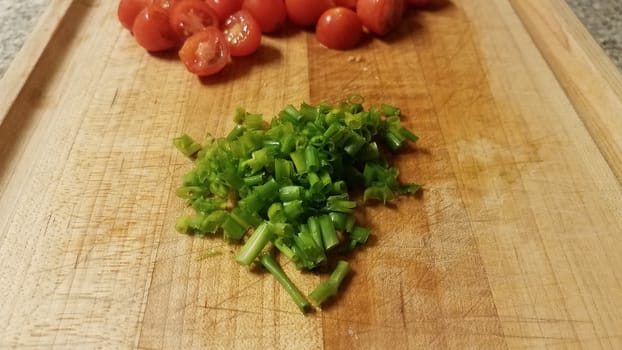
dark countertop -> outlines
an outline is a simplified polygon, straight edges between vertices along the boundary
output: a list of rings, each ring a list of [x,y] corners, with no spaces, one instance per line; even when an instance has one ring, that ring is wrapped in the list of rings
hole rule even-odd
[[[617,66],[622,70],[622,1],[618,0],[566,0],[570,6]],[[35,25],[38,19],[50,0],[30,0],[26,1],[0,0],[0,78],[4,75],[15,55],[21,47]]]

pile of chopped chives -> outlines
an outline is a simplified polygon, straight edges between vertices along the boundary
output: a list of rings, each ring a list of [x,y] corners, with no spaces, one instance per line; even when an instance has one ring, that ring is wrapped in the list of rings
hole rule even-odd
[[[182,186],[177,189],[177,195],[185,200],[194,210],[194,215],[183,215],[177,221],[176,228],[179,232],[202,236],[222,232],[225,239],[235,242],[245,241],[236,258],[240,264],[248,266],[257,261],[276,277],[304,313],[310,309],[311,305],[287,277],[270,253],[277,251],[293,261],[299,269],[313,270],[344,251],[349,251],[366,242],[370,233],[368,229],[358,225],[353,214],[358,202],[351,199],[348,189],[361,188],[363,195],[362,202],[377,201],[385,203],[398,195],[416,193],[421,187],[416,184],[403,184],[398,181],[398,169],[391,167],[383,156],[378,143],[382,143],[395,153],[407,141],[415,142],[418,137],[400,124],[400,109],[387,105],[364,109],[361,96],[353,96],[334,107],[327,104],[312,105],[304,103],[297,109],[290,105],[283,110],[267,125],[260,114],[251,114],[239,108],[235,116],[236,125],[226,137],[215,138],[208,134],[201,145],[185,134],[174,140],[175,146],[184,154],[195,159],[194,168],[184,176]],[[338,287],[349,271],[349,264],[341,260],[329,278],[308,295],[317,306],[337,293]]]

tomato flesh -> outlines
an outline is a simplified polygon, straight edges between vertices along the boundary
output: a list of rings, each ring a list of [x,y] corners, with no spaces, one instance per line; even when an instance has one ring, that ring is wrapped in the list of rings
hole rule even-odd
[[[248,11],[244,10],[240,10],[228,17],[223,24],[222,29],[230,48],[231,56],[246,56],[252,54],[260,47],[261,41],[261,31],[259,25]]]
[[[120,0],[118,8],[117,13],[119,20],[124,27],[129,30],[132,30],[133,25],[134,21],[139,13],[150,4],[151,0]]]
[[[242,4],[243,0],[205,0],[206,3],[215,11],[218,16],[221,23],[223,22],[231,15],[242,8]]]
[[[316,26],[316,37],[319,42],[325,46],[332,49],[344,50],[352,48],[358,44],[362,36],[363,30],[361,21],[355,12],[348,8],[344,7],[337,7],[325,11],[320,17]]]
[[[248,11],[258,23],[263,33],[270,33],[274,32],[280,28],[286,23],[287,15],[285,4],[283,0],[244,0],[242,8]]]
[[[358,0],[357,5],[357,13],[363,24],[370,31],[381,36],[387,34],[399,25],[405,12],[405,0]]]
[[[204,2],[200,0],[185,0],[175,4],[171,11],[170,20],[170,25],[176,33],[181,42],[185,41],[185,39],[209,26],[218,26],[218,19],[216,13]]]
[[[321,14],[333,6],[332,0],[285,0],[286,10],[288,18],[294,23],[301,26],[311,26],[315,25]]]
[[[176,44],[176,36],[169,24],[169,17],[167,11],[158,6],[153,5],[149,5],[138,14],[133,24],[132,30],[137,43],[149,51],[161,51],[173,48]]]
[[[231,62],[231,58],[228,44],[224,35],[217,27],[210,26],[188,38],[179,51],[179,56],[189,72],[202,76],[208,76],[220,72],[227,64]]]

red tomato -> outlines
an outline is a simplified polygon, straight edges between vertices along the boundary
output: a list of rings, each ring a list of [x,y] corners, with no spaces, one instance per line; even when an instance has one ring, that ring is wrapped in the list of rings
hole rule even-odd
[[[310,26],[315,25],[321,14],[325,11],[333,6],[332,0],[285,0],[287,15],[292,22],[301,26]]]
[[[421,7],[429,5],[432,1],[433,0],[407,0],[409,4],[415,7]]]
[[[231,60],[229,46],[223,33],[216,27],[211,26],[189,37],[185,42],[179,52],[179,56],[189,72],[201,76],[207,76],[220,72]]]
[[[158,6],[168,11],[178,2],[183,0],[152,0],[153,4]]]
[[[356,9],[357,0],[334,0],[335,5],[349,8],[354,10],[355,9]]]
[[[215,11],[218,16],[221,23],[225,21],[230,15],[242,8],[242,4],[243,0],[205,0],[206,3]]]
[[[149,51],[161,51],[173,48],[176,44],[176,36],[169,24],[169,17],[167,11],[158,6],[153,5],[149,5],[138,14],[135,20],[132,28],[135,38],[140,45]]]
[[[398,26],[402,19],[405,9],[405,0],[358,0],[357,5],[357,13],[364,26],[368,28],[370,31],[379,35],[385,35],[393,29]]]
[[[284,25],[287,18],[286,8],[283,0],[244,0],[242,8],[248,11],[255,19],[259,25],[263,33],[270,33],[275,31]]]
[[[181,42],[185,41],[185,39],[209,26],[218,26],[218,19],[216,13],[204,2],[200,0],[185,0],[175,4],[171,10],[170,19],[170,25],[176,33]]]
[[[131,30],[135,19],[138,14],[146,7],[151,3],[151,0],[120,0],[117,13],[119,19],[121,23],[126,29]]]
[[[230,48],[231,56],[246,56],[255,52],[259,47],[261,43],[261,31],[259,25],[248,11],[244,10],[240,10],[228,17],[223,24],[222,29]]]
[[[329,48],[343,50],[349,49],[357,45],[362,36],[363,30],[361,21],[355,12],[348,8],[342,7],[337,7],[325,11],[320,17],[316,26],[316,38],[320,43]]]

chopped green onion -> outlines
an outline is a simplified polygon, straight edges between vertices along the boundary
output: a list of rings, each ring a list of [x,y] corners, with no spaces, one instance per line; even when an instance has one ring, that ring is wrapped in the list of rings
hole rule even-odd
[[[304,226],[301,226],[303,229],[300,234],[293,237],[294,243],[293,249],[298,259],[296,262],[299,267],[303,267],[309,269],[313,269],[326,261],[326,255],[324,249],[318,245],[308,231],[304,231]]]
[[[276,158],[274,166],[275,174],[275,178],[277,182],[282,183],[287,183],[291,181],[294,173],[292,162],[281,158]]]
[[[240,125],[236,125],[227,136],[226,139],[228,141],[233,141],[239,138],[245,131],[246,130],[244,126]]]
[[[273,235],[270,224],[265,222],[260,225],[257,228],[245,243],[240,250],[236,258],[236,261],[244,265],[250,265],[257,257],[272,238]]]
[[[305,151],[301,149],[297,150],[297,151],[290,153],[290,157],[293,162],[296,169],[296,172],[299,174],[305,173],[307,171],[307,167],[305,155]]]
[[[331,211],[346,213],[352,213],[356,206],[356,202],[347,200],[347,193],[342,195],[336,195],[328,197],[326,204],[326,210]]]
[[[307,300],[288,277],[281,268],[273,257],[269,254],[263,254],[259,259],[261,263],[277,280],[285,289],[290,295],[296,304],[303,313],[308,312],[311,306]]]
[[[248,212],[239,207],[237,207],[232,209],[230,215],[234,219],[243,226],[248,229],[250,227],[255,228],[260,225],[263,221],[259,216],[253,213]]]
[[[324,247],[320,223],[319,224],[319,219],[316,217],[309,217],[307,223],[310,234],[313,239],[316,243],[318,247]]]
[[[292,200],[294,201],[284,202],[283,205],[285,215],[288,219],[292,221],[294,220],[304,213],[303,203],[302,200]]]
[[[348,216],[345,214],[341,212],[330,212],[329,215],[334,226],[336,230],[342,231],[345,230]]]
[[[322,238],[324,245],[325,250],[329,250],[333,248],[338,245],[340,241],[338,237],[333,223],[329,215],[324,215],[319,218],[319,222],[321,230]]]
[[[305,148],[305,159],[306,169],[311,172],[315,172],[319,170],[321,165],[319,159],[318,150],[313,146],[310,145]]]
[[[237,241],[241,239],[244,235],[248,228],[243,226],[230,215],[224,219],[224,220],[221,226],[223,230],[223,233],[225,237],[232,241]]]
[[[381,107],[384,114],[384,115],[389,116],[399,116],[400,112],[400,109],[396,107],[385,104],[384,103]]]
[[[276,223],[277,222],[285,222],[287,221],[287,217],[284,211],[283,205],[279,202],[274,202],[276,203],[272,203],[267,212],[268,219],[272,222]]]
[[[184,134],[174,140],[175,146],[184,154],[194,159],[194,168],[185,175],[176,192],[195,213],[191,215],[181,215],[174,226],[178,232],[203,236],[221,231],[227,240],[244,242],[235,259],[242,265],[250,265],[269,247],[273,247],[302,269],[311,270],[328,263],[340,252],[347,251],[367,242],[370,232],[357,224],[354,214],[357,204],[350,196],[349,189],[363,192],[363,203],[373,200],[386,202],[396,196],[413,194],[421,190],[419,184],[399,182],[399,169],[390,166],[380,149],[379,142],[396,152],[407,142],[416,142],[417,136],[401,124],[400,117],[401,112],[397,107],[386,105],[364,109],[362,96],[354,95],[336,105],[302,103],[299,109],[289,104],[267,124],[261,114],[252,114],[239,107],[234,118],[236,125],[225,137],[215,138],[207,133],[202,146]],[[348,270],[347,264],[340,262],[330,278],[310,294],[317,305],[337,292],[338,287]],[[259,257],[260,263],[271,267],[278,279],[280,269],[272,257],[267,255]],[[307,310],[309,304],[299,292],[297,296],[292,295],[301,309]]]
[[[321,283],[309,294],[309,298],[318,306],[325,302],[328,298],[336,295],[340,286],[342,282],[350,271],[349,264],[344,261],[339,261],[335,269],[330,276],[326,281]]]
[[[301,186],[289,185],[291,186],[285,186],[280,188],[279,191],[279,197],[281,201],[285,202],[302,199],[303,197],[304,192],[304,188]]]
[[[191,138],[191,137],[186,134],[182,134],[182,135],[174,139],[174,144],[177,149],[185,155],[189,157],[195,154],[201,150],[202,146]]]
[[[362,227],[355,227],[350,234],[350,238],[357,243],[361,244],[365,244],[367,241],[370,233],[369,229]]]

